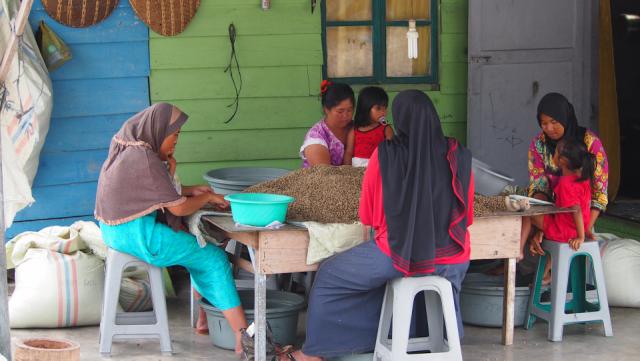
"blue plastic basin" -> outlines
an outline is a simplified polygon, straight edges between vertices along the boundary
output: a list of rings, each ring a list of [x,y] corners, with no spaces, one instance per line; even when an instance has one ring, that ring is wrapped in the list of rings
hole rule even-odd
[[[258,193],[240,193],[238,194],[232,194],[225,196],[225,199],[230,202],[233,220],[237,223],[250,226],[263,227],[275,221],[285,223],[288,206],[295,198],[285,195]]]

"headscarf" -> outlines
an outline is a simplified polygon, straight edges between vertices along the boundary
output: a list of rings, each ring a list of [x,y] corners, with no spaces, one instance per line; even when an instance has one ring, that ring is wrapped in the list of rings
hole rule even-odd
[[[179,205],[187,199],[176,192],[176,190],[166,164],[161,159],[159,153],[163,141],[171,134],[179,130],[189,117],[176,107],[165,103],[158,103],[147,108],[126,121],[118,132],[112,139],[108,156],[101,170],[98,183],[95,214],[96,219],[110,225],[118,225],[146,215],[158,209]],[[166,211],[165,222],[178,231],[179,218]]]
[[[406,275],[434,273],[435,258],[455,256],[463,251],[467,228],[467,202],[471,171],[471,153],[455,140],[444,136],[439,118],[431,101],[425,93],[417,90],[407,90],[398,94],[393,102],[392,112],[397,134],[390,140],[383,142],[379,147],[380,171],[382,178],[384,210],[387,222],[389,245],[394,266]]]
[[[564,133],[563,137],[574,138],[583,141],[587,129],[579,126],[573,105],[568,101],[566,97],[558,93],[548,93],[539,102],[537,110],[537,117],[539,125],[541,126],[541,119],[540,115],[544,114],[554,119],[564,126]],[[545,135],[545,143],[548,147],[550,154],[554,154],[556,145],[559,140],[555,140],[551,139]]]

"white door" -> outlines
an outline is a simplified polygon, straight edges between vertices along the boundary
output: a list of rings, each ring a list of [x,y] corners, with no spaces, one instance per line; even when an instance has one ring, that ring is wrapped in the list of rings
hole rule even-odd
[[[574,105],[580,124],[588,124],[590,120],[589,100],[591,83],[590,78],[590,0],[469,0],[469,68],[468,103],[468,144],[475,157],[516,179],[516,183],[523,186],[528,185],[527,152],[531,141],[540,130],[536,117],[537,105],[542,96],[549,92],[563,93]]]

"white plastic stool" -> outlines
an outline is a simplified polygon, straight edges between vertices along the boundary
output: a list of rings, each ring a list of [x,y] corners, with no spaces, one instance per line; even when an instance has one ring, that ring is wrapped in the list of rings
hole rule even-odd
[[[113,339],[123,339],[159,338],[161,353],[168,355],[172,354],[172,349],[169,331],[165,296],[163,290],[163,285],[161,269],[146,263],[132,256],[109,248],[106,263],[106,270],[105,289],[102,310],[102,316],[100,326],[100,342],[99,349],[102,356],[110,356]],[[126,268],[134,265],[146,268],[149,276],[153,306],[153,311],[145,312],[118,312],[118,303],[122,274]]]
[[[452,289],[450,281],[438,276],[399,278],[388,283],[386,288],[375,347],[374,360],[383,361],[414,361],[421,360],[462,361],[462,356]],[[428,324],[428,337],[410,339],[409,335],[414,299],[417,294],[424,291]],[[389,332],[392,325],[392,339],[389,338]],[[446,339],[443,331],[446,327]],[[407,352],[423,352],[410,354]]]

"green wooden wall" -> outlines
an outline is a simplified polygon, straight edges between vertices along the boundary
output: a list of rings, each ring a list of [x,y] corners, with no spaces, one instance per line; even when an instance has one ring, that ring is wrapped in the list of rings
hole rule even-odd
[[[151,32],[149,45],[151,70],[150,91],[152,102],[169,102],[177,105],[191,116],[182,131],[176,153],[179,174],[185,184],[203,183],[202,174],[209,169],[231,166],[271,166],[293,168],[301,166],[298,151],[307,129],[322,117],[319,99],[319,85],[322,79],[322,65],[321,20],[319,7],[311,15],[309,0],[273,0],[271,10],[263,11],[258,0],[203,0],[194,20],[179,37],[165,38]],[[440,87],[438,91],[428,91],[437,107],[447,133],[464,141],[466,134],[466,99],[467,77],[466,53],[467,35],[467,0],[440,0],[441,23],[440,52]],[[233,108],[228,107],[235,94],[229,75],[223,71],[229,62],[230,45],[227,28],[233,22],[237,30],[236,50],[242,74],[243,82],[238,114],[228,125],[223,123],[232,113]],[[408,87],[386,87],[392,97],[400,90]]]

